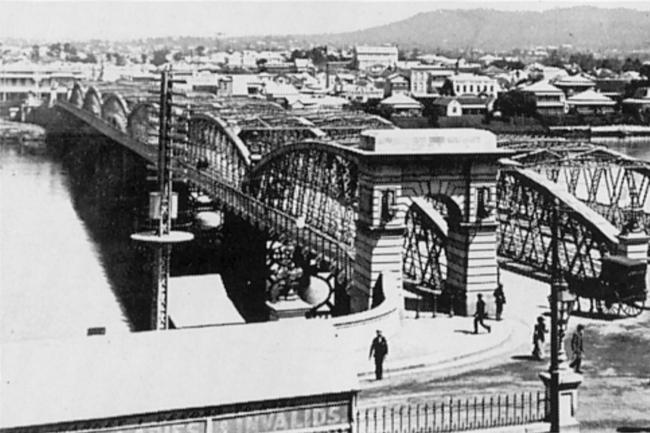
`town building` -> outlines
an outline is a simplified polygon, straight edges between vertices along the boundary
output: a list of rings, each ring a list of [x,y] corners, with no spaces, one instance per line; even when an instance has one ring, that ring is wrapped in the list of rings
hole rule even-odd
[[[454,70],[452,69],[429,65],[421,65],[412,68],[410,78],[410,91],[412,96],[420,98],[431,97],[437,97],[446,79],[454,75]]]
[[[423,105],[419,102],[403,93],[401,93],[389,97],[381,101],[379,105],[382,111],[393,116],[401,116],[416,117],[422,115]]]
[[[573,95],[567,99],[567,102],[570,112],[576,112],[582,114],[605,114],[614,112],[616,102],[610,98],[591,89]]]
[[[462,106],[458,101],[456,97],[451,97],[440,97],[433,100],[431,104],[433,108],[434,113],[439,117],[458,117],[462,116]]]
[[[66,99],[68,90],[75,81],[86,77],[79,69],[69,66],[52,67],[29,63],[16,63],[18,64],[3,65],[0,69],[0,117],[11,117],[17,113],[23,105],[28,108],[40,106],[44,103],[53,103],[57,100]]]
[[[592,80],[579,74],[576,75],[561,77],[552,81],[553,85],[559,88],[564,92],[567,97],[570,97],[578,93],[595,88],[595,82]]]
[[[546,81],[540,81],[522,88],[521,91],[527,93],[532,94],[536,102],[536,109],[539,114],[544,115],[562,115],[566,113],[566,98],[564,92]]]
[[[222,76],[218,82],[218,96],[230,97],[247,96],[259,95],[262,91],[264,84],[257,74],[232,74],[230,75]]]
[[[643,115],[644,119],[650,111],[650,87],[639,87],[634,93],[633,97],[629,98],[623,99],[622,104],[622,111],[626,113],[632,114],[638,116]]]
[[[454,96],[478,96],[482,95],[489,96],[496,96],[500,87],[495,79],[486,76],[471,74],[463,74],[465,73],[453,75],[447,78],[447,83],[445,83],[445,87],[449,86]]]
[[[374,66],[381,66],[384,68],[396,66],[398,59],[398,50],[396,46],[356,46],[354,50],[354,63],[357,69],[361,71],[367,70]]]
[[[406,95],[409,93],[410,87],[409,79],[403,74],[395,72],[388,74],[384,79],[384,97],[388,97],[392,95],[402,94]]]

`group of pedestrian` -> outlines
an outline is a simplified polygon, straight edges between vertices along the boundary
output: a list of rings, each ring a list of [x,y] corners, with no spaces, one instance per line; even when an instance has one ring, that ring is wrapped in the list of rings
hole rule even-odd
[[[584,325],[579,323],[571,340],[571,350],[573,359],[569,365],[577,373],[582,373],[581,368],[582,360],[584,352],[583,347],[583,337]],[[542,360],[544,356],[543,347],[545,340],[545,335],[548,331],[543,317],[539,316],[534,326],[533,335],[533,350],[532,355],[535,360]]]
[[[492,328],[483,321],[488,318],[485,300],[484,302],[482,294],[477,294],[477,298],[476,307],[474,315],[474,334],[478,334],[478,325],[479,325],[490,333]],[[496,315],[495,319],[498,321],[502,320],[503,307],[506,302],[505,293],[504,295],[503,286],[500,282],[494,291],[493,296],[496,308]]]
[[[386,339],[382,334],[381,330],[377,330],[376,335],[371,344],[369,358],[374,358],[375,366],[375,375],[377,380],[383,379],[383,362],[388,353],[388,344]],[[544,345],[548,331],[543,317],[539,316],[534,326],[533,335],[533,350],[532,355],[535,360],[542,360],[544,356]],[[573,355],[573,359],[570,365],[577,373],[582,373],[581,368],[583,353],[583,335],[584,325],[579,324],[571,339],[571,350]],[[490,334],[492,328],[483,321],[488,317],[486,309],[486,304],[481,293],[477,295],[476,307],[474,315],[474,334],[478,334],[478,327],[479,325]],[[503,306],[507,302],[503,290],[503,286],[500,282],[493,293],[496,309],[496,320],[502,320]]]

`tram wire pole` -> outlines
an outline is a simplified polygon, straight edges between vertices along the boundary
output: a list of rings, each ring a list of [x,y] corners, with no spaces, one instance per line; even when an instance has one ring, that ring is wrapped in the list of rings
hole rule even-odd
[[[176,216],[172,185],[173,130],[174,126],[172,116],[173,97],[171,71],[166,69],[161,72],[158,156],[158,183],[157,200],[150,201],[150,218],[158,220],[155,230],[151,232],[137,233],[131,235],[131,239],[151,245],[154,250],[154,265],[155,269],[153,294],[150,325],[152,330],[166,330],[169,326],[168,294],[170,274],[172,244],[193,240],[193,234],[180,231],[172,231],[172,221]]]
[[[559,433],[561,429],[561,388],[560,380],[563,373],[566,377],[568,370],[566,353],[564,349],[564,339],[570,315],[575,298],[568,290],[568,286],[564,278],[559,257],[559,243],[561,238],[560,221],[561,205],[556,199],[553,206],[551,250],[552,256],[552,271],[551,292],[549,299],[551,314],[551,355],[549,371],[550,429],[551,433]]]

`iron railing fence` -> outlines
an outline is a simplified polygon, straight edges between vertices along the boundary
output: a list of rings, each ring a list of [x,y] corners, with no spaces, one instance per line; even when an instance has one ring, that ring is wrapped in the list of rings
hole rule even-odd
[[[442,433],[473,430],[527,424],[544,421],[546,416],[546,402],[544,391],[533,392],[462,399],[450,399],[442,402],[422,404],[367,408],[357,411],[355,421],[356,433]]]

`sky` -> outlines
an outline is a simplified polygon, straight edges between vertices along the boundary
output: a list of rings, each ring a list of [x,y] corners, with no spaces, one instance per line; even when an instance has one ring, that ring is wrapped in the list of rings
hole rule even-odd
[[[419,13],[438,9],[489,8],[504,10],[541,10],[587,4],[603,7],[625,7],[650,11],[650,1],[594,1],[584,2],[556,0],[498,1],[272,1],[81,1],[0,1],[0,39],[19,38],[48,42],[59,41],[78,41],[90,39],[120,40],[159,36],[195,36],[210,37],[225,36],[333,33],[358,30],[404,19]]]

